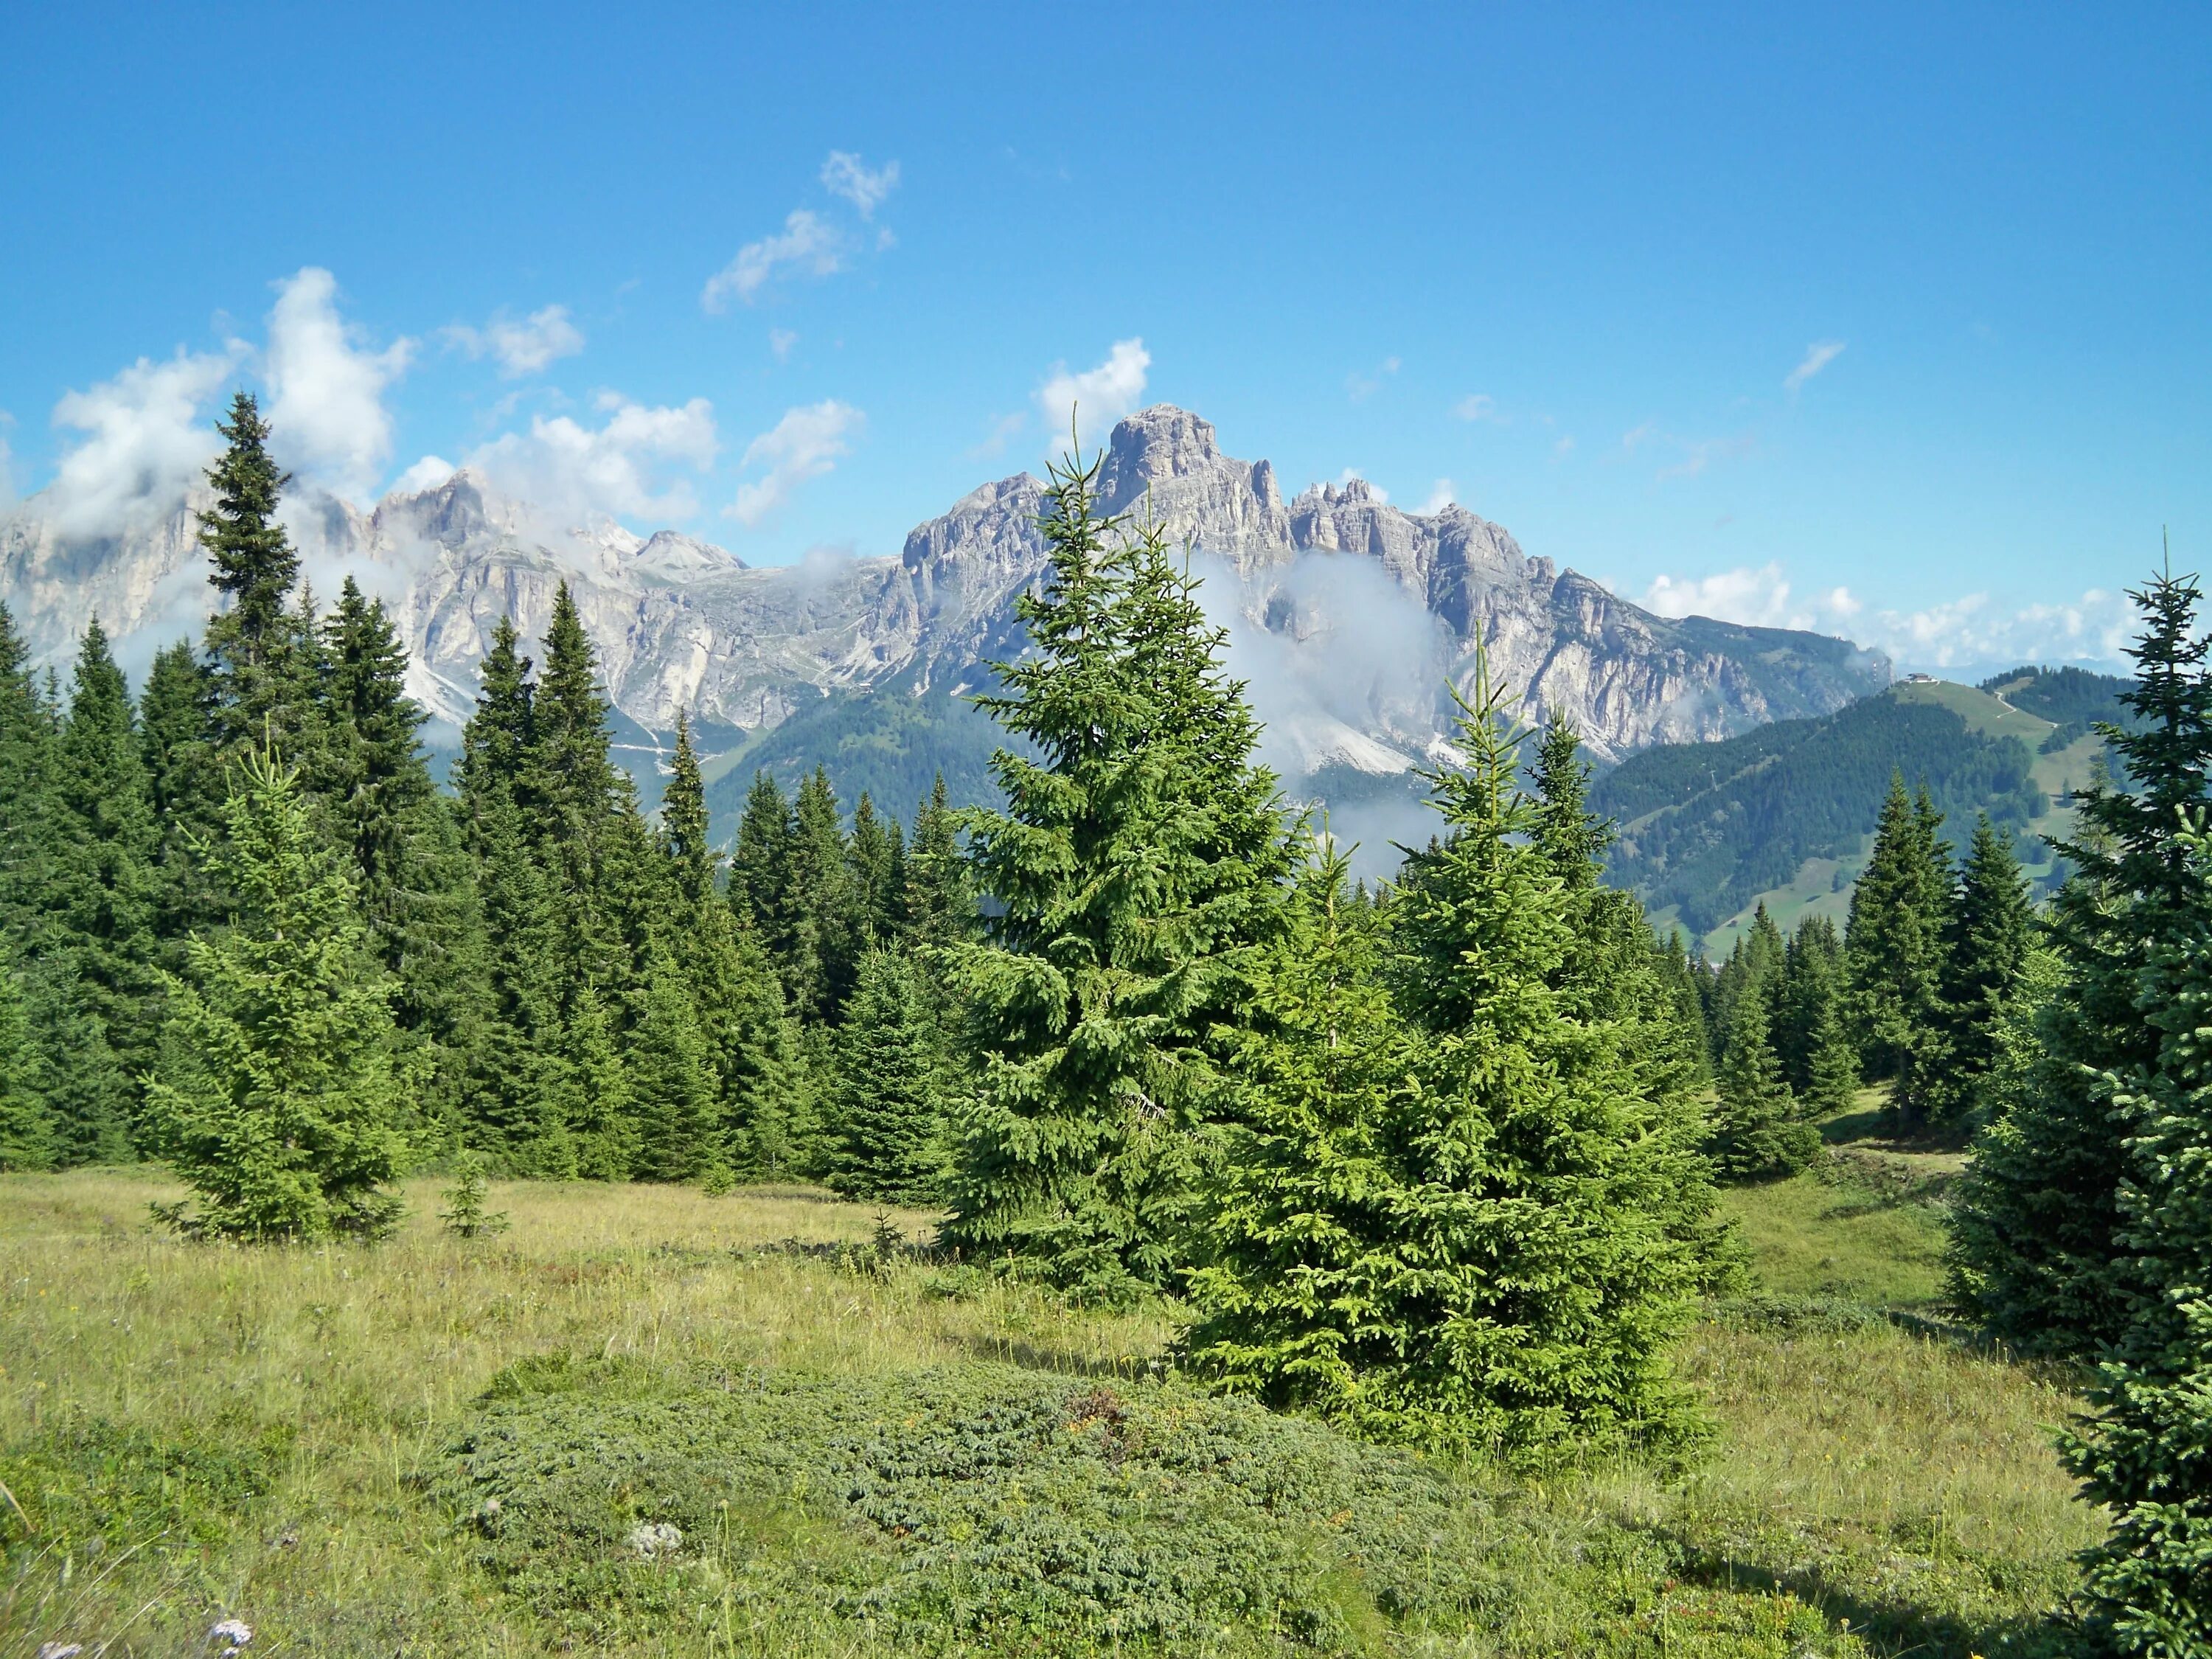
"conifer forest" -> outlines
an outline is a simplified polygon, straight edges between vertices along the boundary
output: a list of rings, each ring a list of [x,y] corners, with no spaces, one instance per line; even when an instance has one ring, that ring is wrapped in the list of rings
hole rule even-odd
[[[0,1423],[0,1632],[25,1654],[205,1651],[205,1620],[237,1652],[2061,1654],[2212,1654],[2212,671],[2198,584],[2169,568],[2141,586],[2121,720],[2077,719],[2106,746],[2039,890],[2021,868],[2021,817],[1947,813],[1925,778],[1893,772],[1844,923],[1756,914],[1719,961],[1606,878],[1619,830],[1591,805],[1597,766],[1568,718],[1534,720],[1483,659],[1426,787],[1433,833],[1378,882],[1258,758],[1262,732],[1186,552],[1146,515],[1103,510],[1097,460],[1066,455],[1043,495],[1047,571],[1018,603],[1026,642],[973,698],[1003,734],[983,799],[841,799],[819,767],[793,791],[759,769],[727,844],[712,834],[702,757],[679,720],[654,811],[617,759],[601,664],[565,585],[540,643],[500,622],[450,775],[434,769],[394,618],[354,584],[314,594],[283,524],[270,422],[239,393],[197,526],[216,594],[210,623],[160,652],[134,691],[96,620],[61,677],[0,609],[0,1387],[49,1376],[66,1348],[163,1399],[159,1364],[210,1380],[149,1428],[129,1404],[26,1407]],[[125,1339],[197,1301],[231,1308],[215,1348],[142,1356]]]

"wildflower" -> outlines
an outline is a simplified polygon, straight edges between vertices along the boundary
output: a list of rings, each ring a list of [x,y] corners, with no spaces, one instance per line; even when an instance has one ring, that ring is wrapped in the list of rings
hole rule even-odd
[[[84,1650],[82,1644],[53,1642],[44,1643],[37,1650],[36,1659],[76,1659]]]
[[[222,1643],[225,1645],[222,1659],[235,1659],[252,1640],[253,1632],[244,1621],[234,1618],[225,1620],[214,1626],[209,1633],[210,1641]]]

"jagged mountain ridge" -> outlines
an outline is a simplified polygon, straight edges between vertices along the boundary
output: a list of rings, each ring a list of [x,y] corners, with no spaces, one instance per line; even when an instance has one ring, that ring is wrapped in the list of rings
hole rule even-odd
[[[1107,512],[1146,512],[1207,560],[1218,608],[1252,651],[1291,653],[1254,679],[1262,713],[1276,728],[1273,758],[1295,774],[1332,764],[1382,775],[1413,763],[1448,726],[1443,683],[1467,684],[1479,629],[1497,672],[1539,707],[1573,718],[1601,756],[1615,757],[1656,742],[1722,738],[1774,719],[1828,712],[1889,680],[1887,660],[1826,636],[1653,616],[1578,574],[1525,555],[1507,531],[1455,506],[1431,516],[1405,514],[1356,479],[1283,499],[1271,464],[1225,457],[1210,422],[1162,405],[1121,421],[1107,443],[1098,486]],[[465,469],[433,489],[391,495],[367,514],[328,495],[292,500],[287,508],[310,579],[326,592],[343,570],[389,601],[415,663],[410,689],[442,722],[465,719],[494,621],[507,614],[527,637],[542,635],[559,580],[569,579],[617,708],[645,727],[665,731],[682,709],[735,738],[775,726],[827,691],[862,691],[895,681],[908,691],[972,680],[975,665],[1020,649],[1012,601],[1041,574],[1042,483],[1025,473],[984,485],[910,532],[900,555],[755,569],[720,547],[670,530],[643,538],[609,520],[563,526]],[[173,638],[196,629],[206,609],[205,560],[191,537],[191,500],[115,534],[73,535],[45,514],[36,495],[0,522],[0,589],[42,658],[62,661],[92,615],[118,637]]]

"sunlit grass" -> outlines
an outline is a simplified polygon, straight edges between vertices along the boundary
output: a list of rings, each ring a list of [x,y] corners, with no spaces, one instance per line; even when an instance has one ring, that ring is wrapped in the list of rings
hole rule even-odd
[[[204,1544],[135,1536],[99,1554],[24,1534],[0,1502],[16,1577],[0,1589],[0,1654],[54,1641],[113,1642],[112,1652],[204,1654],[208,1625],[230,1613],[258,1626],[262,1652],[530,1654],[551,1638],[484,1571],[420,1486],[497,1371],[521,1357],[556,1351],[686,1366],[873,1373],[984,1360],[1139,1380],[1168,1347],[1173,1309],[1085,1311],[1014,1286],[961,1283],[902,1261],[878,1274],[775,1244],[867,1246],[876,1212],[803,1189],[749,1190],[712,1200],[688,1188],[495,1184],[488,1200],[514,1222],[499,1238],[463,1243],[438,1231],[436,1182],[410,1185],[411,1221],[384,1247],[247,1250],[182,1243],[146,1225],[146,1204],[170,1189],[146,1172],[0,1177],[0,1472],[69,1425],[100,1419],[180,1444],[276,1448],[268,1490],[211,1520]],[[1805,1649],[1808,1605],[1820,1608],[1821,1650],[1966,1654],[2009,1632],[2021,1652],[2096,1519],[2069,1498],[2045,1431],[2068,1407],[2060,1379],[1886,1326],[1841,1334],[1702,1326],[1680,1357],[1719,1423],[1712,1455],[1683,1478],[1606,1469],[1529,1488],[1476,1477],[1516,1525],[1495,1625],[1434,1652],[1794,1653]],[[1940,1235],[1924,1203],[1886,1201],[1811,1177],[1730,1195],[1767,1290],[1913,1309],[1937,1295]],[[875,1652],[849,1631],[798,1620],[767,1651]],[[635,1652],[744,1651],[674,1633]],[[890,1217],[910,1237],[926,1233],[927,1217]]]

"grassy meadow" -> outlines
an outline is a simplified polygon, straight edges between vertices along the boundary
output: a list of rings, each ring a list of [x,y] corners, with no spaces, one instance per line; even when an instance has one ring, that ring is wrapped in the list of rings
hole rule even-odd
[[[0,1655],[80,1643],[85,1654],[211,1655],[216,1620],[245,1620],[260,1655],[1291,1653],[1987,1656],[2050,1651],[2072,1553],[2098,1530],[2055,1464],[2048,1430],[2069,1407],[2063,1378],[1978,1351],[1938,1317],[1942,1188],[1957,1163],[1850,1141],[1793,1182],[1734,1193],[1754,1288],[1715,1305],[1680,1355],[1716,1425],[1710,1447],[1684,1469],[1597,1467],[1540,1479],[1434,1467],[1199,1393],[1162,1370],[1176,1310],[1090,1311],[924,1259],[890,1241],[927,1237],[928,1217],[878,1214],[809,1190],[495,1184],[511,1231],[465,1243],[440,1231],[437,1182],[412,1182],[405,1230],[384,1247],[246,1250],[183,1243],[149,1228],[146,1205],[171,1190],[157,1172],[0,1176]]]

